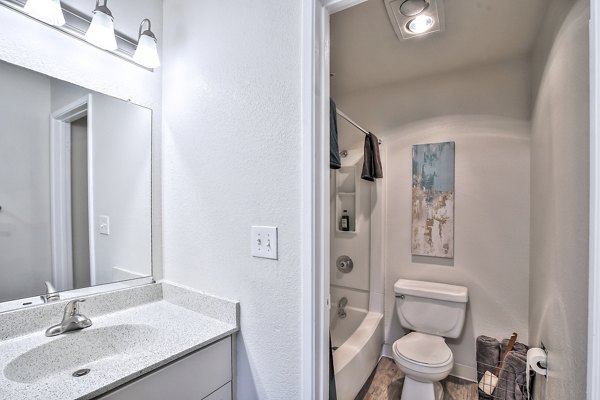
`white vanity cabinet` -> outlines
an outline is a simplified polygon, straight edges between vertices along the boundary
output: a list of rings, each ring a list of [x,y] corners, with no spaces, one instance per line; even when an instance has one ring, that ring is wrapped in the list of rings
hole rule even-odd
[[[232,400],[232,336],[228,337],[195,352],[164,367],[141,377],[136,380],[97,398],[97,400],[162,400],[166,399],[181,400]]]

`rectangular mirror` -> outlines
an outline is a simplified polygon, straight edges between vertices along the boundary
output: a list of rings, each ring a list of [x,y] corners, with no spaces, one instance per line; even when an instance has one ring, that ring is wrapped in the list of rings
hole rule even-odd
[[[151,276],[151,110],[146,108],[0,61],[0,302],[33,297],[45,300],[47,281],[59,292]]]

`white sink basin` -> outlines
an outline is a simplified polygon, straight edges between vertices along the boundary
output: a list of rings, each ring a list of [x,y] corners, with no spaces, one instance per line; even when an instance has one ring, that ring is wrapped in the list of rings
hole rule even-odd
[[[105,368],[120,362],[126,362],[131,357],[137,357],[159,341],[159,333],[157,329],[149,325],[135,324],[123,324],[97,328],[91,327],[83,330],[70,332],[59,336],[20,355],[8,363],[4,370],[4,376],[11,381],[19,383],[33,383],[55,375],[64,375],[68,377],[77,370],[87,368],[91,370]]]

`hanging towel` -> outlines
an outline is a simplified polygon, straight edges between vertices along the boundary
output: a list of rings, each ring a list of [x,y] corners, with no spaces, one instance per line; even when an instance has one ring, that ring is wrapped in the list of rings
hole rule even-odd
[[[361,177],[363,180],[373,181],[377,178],[383,178],[382,165],[380,155],[378,138],[373,134],[369,132],[365,137],[364,150],[364,162]]]
[[[339,151],[338,137],[337,120],[337,111],[335,102],[330,97],[330,169],[337,169],[341,168],[341,161]]]
[[[331,341],[331,333],[329,336],[329,400],[337,400],[336,384],[333,360],[333,353]]]

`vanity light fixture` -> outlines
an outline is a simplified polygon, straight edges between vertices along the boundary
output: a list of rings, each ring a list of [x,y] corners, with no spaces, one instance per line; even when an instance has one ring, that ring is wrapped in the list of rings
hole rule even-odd
[[[25,12],[34,18],[54,26],[61,26],[65,25],[65,20],[61,6],[60,0],[27,0],[24,9]]]
[[[100,0],[96,0],[96,7],[94,11],[91,23],[84,38],[90,43],[105,50],[109,50],[113,51],[119,49],[116,40],[114,28],[114,18],[107,6],[107,0],[104,0],[104,5],[100,5]]]
[[[156,68],[160,66],[160,59],[158,53],[156,37],[151,30],[151,21],[148,19],[144,19],[141,23],[139,29],[138,43],[137,48],[132,59],[137,63],[148,68]],[[147,30],[143,30],[145,22],[148,26]]]
[[[91,16],[87,13],[66,4],[62,4],[61,0],[0,0],[0,7],[6,7],[14,11],[28,16],[48,25],[52,25],[54,29],[107,51],[124,60],[146,69],[151,70],[161,65],[158,49],[158,43],[156,35],[152,31],[150,19],[145,19],[140,23],[137,41],[132,37],[115,30],[113,15],[107,5],[107,0],[96,0],[96,6]]]

